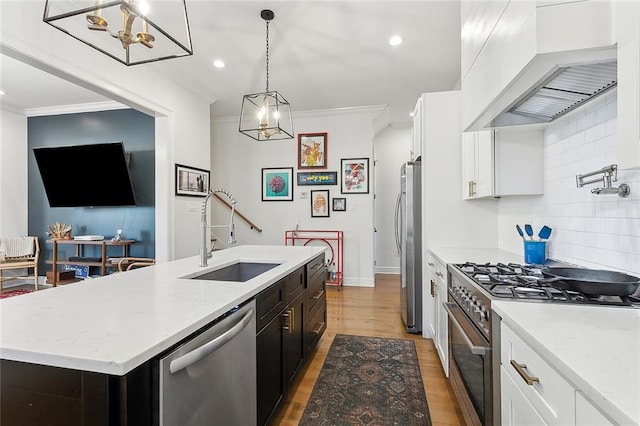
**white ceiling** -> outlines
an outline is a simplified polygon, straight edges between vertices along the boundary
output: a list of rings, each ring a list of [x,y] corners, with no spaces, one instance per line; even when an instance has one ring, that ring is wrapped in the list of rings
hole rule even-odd
[[[291,104],[292,112],[375,105],[389,105],[392,123],[403,126],[410,122],[409,113],[420,93],[455,89],[459,86],[460,64],[460,24],[458,0],[386,1],[283,1],[275,2],[186,0],[195,55],[138,66],[151,68],[213,102],[212,112],[215,117],[239,116],[243,94],[265,91],[265,23],[260,17],[260,9],[269,8],[275,12],[275,18],[270,25],[270,89],[279,91]],[[51,76],[31,75],[40,72],[3,57],[0,87],[6,92],[1,101],[24,108],[34,108],[105,101],[103,97]],[[397,47],[388,46],[388,38],[399,33],[405,42]],[[220,70],[211,65],[214,59],[223,59],[227,66]],[[78,42],[79,49],[90,49]]]

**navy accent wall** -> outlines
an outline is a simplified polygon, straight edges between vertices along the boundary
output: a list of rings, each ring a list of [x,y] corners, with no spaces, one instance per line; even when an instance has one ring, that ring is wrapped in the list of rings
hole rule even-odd
[[[112,238],[117,229],[122,229],[124,238],[138,241],[130,248],[130,255],[140,257],[155,257],[155,129],[154,118],[132,109],[48,116],[28,118],[28,234],[40,237],[40,276],[51,270],[51,265],[46,265],[45,261],[51,258],[51,246],[45,243],[48,226],[59,222],[73,225],[72,235],[103,235],[107,238]],[[122,141],[126,152],[131,154],[129,164],[137,205],[127,207],[73,208],[50,208],[33,152],[33,148],[113,142]],[[108,191],[111,189],[92,187],[91,176],[77,176],[77,180],[68,183],[70,191]],[[86,246],[83,256],[100,256],[99,247]],[[68,246],[58,257],[74,256],[73,246]],[[119,248],[110,248],[108,254],[114,257],[122,255]],[[60,164],[60,166],[73,168],[73,164]],[[91,269],[91,274],[99,274],[98,270]]]

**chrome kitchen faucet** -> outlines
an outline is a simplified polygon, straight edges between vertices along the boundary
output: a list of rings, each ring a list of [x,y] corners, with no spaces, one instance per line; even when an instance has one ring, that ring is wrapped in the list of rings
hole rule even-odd
[[[233,197],[228,190],[218,188],[209,191],[202,204],[201,213],[201,240],[199,256],[200,254],[200,267],[206,267],[208,263],[208,259],[212,257],[215,244],[215,240],[209,249],[206,239],[207,229],[216,228],[228,228],[228,244],[235,244],[236,242],[234,234],[234,217],[236,200]],[[231,207],[230,221],[228,225],[214,225],[216,226],[207,225],[207,206],[209,198],[216,193],[224,194],[229,200]]]

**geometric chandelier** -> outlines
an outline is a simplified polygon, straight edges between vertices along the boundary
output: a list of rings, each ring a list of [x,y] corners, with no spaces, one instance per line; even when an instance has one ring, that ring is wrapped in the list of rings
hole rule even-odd
[[[270,10],[261,10],[261,17],[266,21],[266,92],[244,95],[243,100],[240,118],[239,131],[244,134],[258,141],[289,139],[293,138],[293,129],[290,105],[283,96],[276,91],[269,91],[269,23],[274,17],[274,12]]]
[[[192,45],[185,0],[46,0],[43,21],[120,62],[128,66],[185,56],[193,55]]]

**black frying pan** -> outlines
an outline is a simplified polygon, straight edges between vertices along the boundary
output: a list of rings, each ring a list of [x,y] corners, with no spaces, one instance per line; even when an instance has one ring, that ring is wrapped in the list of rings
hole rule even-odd
[[[555,267],[543,267],[541,272],[545,278],[537,281],[542,284],[549,284],[556,288],[580,292],[589,295],[620,296],[628,296],[634,294],[640,284],[640,278],[623,273],[614,271],[600,270],[577,268]]]

